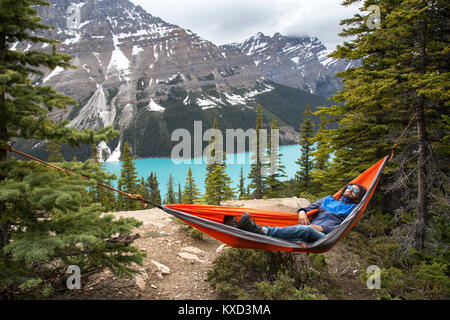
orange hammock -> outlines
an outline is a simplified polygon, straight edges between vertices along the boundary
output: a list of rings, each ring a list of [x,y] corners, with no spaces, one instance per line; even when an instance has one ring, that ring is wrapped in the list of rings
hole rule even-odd
[[[179,204],[157,205],[152,203],[141,196],[127,193],[107,185],[97,182],[98,185],[122,194],[130,199],[153,205],[182,220],[203,232],[233,247],[278,251],[322,253],[328,251],[352,229],[365,210],[376,187],[386,164],[390,159],[386,156],[349,183],[358,183],[365,187],[367,191],[360,203],[355,206],[345,220],[337,227],[323,238],[311,244],[290,241],[238,229],[223,223],[225,218],[235,216],[238,220],[244,212],[248,212],[257,224],[282,227],[296,225],[298,221],[298,214],[267,210],[235,207],[201,205],[191,204]],[[75,175],[76,173],[59,167],[14,149],[9,146],[0,148],[20,155],[69,174]],[[310,219],[318,210],[316,209],[306,213]],[[343,190],[339,190],[333,197],[337,200]],[[88,180],[88,177],[81,176],[82,179]],[[394,144],[391,157],[393,157]]]
[[[322,253],[329,250],[351,230],[364,212],[377,185],[389,157],[386,156],[349,183],[358,183],[365,187],[367,191],[360,203],[356,205],[348,216],[338,227],[321,239],[311,244],[290,241],[242,230],[223,224],[225,217],[235,216],[238,221],[243,212],[248,212],[257,224],[263,225],[284,227],[298,224],[298,214],[258,209],[234,207],[186,204],[173,204],[163,205],[158,207],[184,221],[192,226],[224,243],[237,248],[247,248],[277,251]],[[318,210],[316,209],[306,213],[310,219]],[[333,197],[338,200],[342,190],[340,190]]]

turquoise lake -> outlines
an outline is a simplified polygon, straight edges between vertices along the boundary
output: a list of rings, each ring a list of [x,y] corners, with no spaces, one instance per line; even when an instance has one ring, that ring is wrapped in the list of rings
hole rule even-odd
[[[196,164],[194,160],[200,161],[200,159],[192,159],[190,164],[175,164],[171,158],[146,158],[134,160],[134,161],[139,180],[143,176],[145,180],[152,172],[156,172],[162,199],[164,199],[167,191],[167,185],[170,173],[174,179],[174,191],[178,192],[178,183],[180,183],[182,189],[184,186],[189,166],[191,168],[194,180],[201,193],[204,193],[204,183],[206,172],[206,160],[202,158],[201,164]],[[238,154],[227,154],[227,164],[226,171],[232,182],[232,187],[237,189],[240,177],[240,171],[242,166],[245,180],[245,187],[249,182],[248,175],[250,171],[250,152]],[[280,180],[284,180],[294,178],[296,172],[299,168],[295,163],[300,156],[300,145],[280,146],[279,151],[281,155],[281,164],[285,166],[285,170],[287,177]],[[104,164],[107,171],[114,174],[119,178],[121,169],[121,162],[109,162]],[[117,179],[114,184],[117,185]]]

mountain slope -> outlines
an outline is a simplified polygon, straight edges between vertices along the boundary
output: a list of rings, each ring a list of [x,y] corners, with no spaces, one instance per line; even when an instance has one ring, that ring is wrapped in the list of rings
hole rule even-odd
[[[233,47],[226,51],[192,32],[153,16],[127,0],[50,0],[51,7],[37,7],[44,23],[56,26],[54,30],[48,31],[43,35],[62,41],[57,50],[70,54],[73,58],[72,63],[78,68],[64,70],[60,68],[46,72],[42,77],[34,79],[35,83],[54,86],[59,92],[69,95],[78,101],[78,105],[54,112],[49,116],[57,121],[68,120],[72,127],[97,129],[110,125],[120,131],[120,137],[114,141],[100,144],[102,160],[118,160],[123,142],[128,141],[135,157],[167,156],[175,142],[170,141],[171,132],[178,128],[192,129],[194,120],[202,120],[204,129],[211,127],[214,117],[218,117],[221,128],[246,128],[254,126],[256,105],[260,103],[265,107],[266,101],[261,96],[272,99],[266,113],[268,123],[275,114],[287,135],[282,136],[285,142],[292,141],[295,136],[292,126],[292,114],[279,112],[287,104],[299,111],[298,118],[302,115],[307,99],[285,102],[289,99],[279,94],[273,83],[266,79],[250,57]],[[81,160],[89,156],[88,146],[78,150],[67,148],[62,149],[66,159],[71,159],[74,154]],[[45,45],[26,43],[14,44],[14,50],[52,50]],[[43,144],[30,143],[22,146],[29,151],[42,154]],[[318,104],[327,103],[324,99],[316,98]]]
[[[342,83],[335,75],[336,73],[357,65],[355,62],[344,60],[339,60],[327,57],[331,50],[328,50],[316,37],[292,37],[284,36],[279,33],[275,33],[272,37],[264,35],[263,33],[259,33],[241,43],[237,43],[221,46],[224,52],[231,52],[237,49],[246,55],[252,58],[258,68],[266,78],[274,82],[295,88],[301,89],[321,96],[330,97],[342,87]]]

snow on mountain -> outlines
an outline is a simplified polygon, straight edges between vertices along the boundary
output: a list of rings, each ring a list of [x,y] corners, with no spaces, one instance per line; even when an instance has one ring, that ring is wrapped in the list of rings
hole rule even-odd
[[[89,0],[50,0],[51,8],[37,7],[44,23],[56,26],[55,30],[49,32],[46,36],[60,40],[59,51],[71,54],[73,58],[72,63],[77,66],[78,70],[65,70],[57,69],[46,74],[43,80],[57,86],[59,90],[80,100],[90,101],[93,94],[98,95],[97,88],[101,87],[105,90],[107,104],[114,108],[130,104],[157,102],[166,97],[171,85],[188,88],[192,91],[199,91],[203,87],[214,83],[226,91],[233,87],[252,89],[261,75],[250,58],[246,58],[237,52],[227,56],[223,55],[220,48],[189,30],[184,29],[153,16],[127,0],[111,0],[107,1]],[[81,124],[92,125],[93,121],[77,121],[77,126]],[[180,75],[179,79],[172,78],[173,75]],[[66,117],[70,114],[72,110],[67,110]],[[111,92],[117,93],[112,97]]]
[[[141,157],[170,154],[170,133],[174,128],[192,125],[193,119],[202,119],[208,122],[218,116],[225,125],[246,129],[252,126],[257,104],[261,103],[261,97],[273,94],[264,106],[267,113],[279,120],[291,137],[295,137],[293,127],[298,127],[296,114],[301,115],[306,103],[324,103],[322,98],[294,90],[285,97],[281,96],[273,82],[280,83],[312,93],[325,93],[336,89],[335,80],[327,68],[335,63],[323,56],[325,49],[318,39],[286,37],[276,33],[272,38],[260,33],[241,44],[235,44],[220,47],[200,37],[192,31],[164,21],[127,0],[49,0],[50,7],[36,7],[45,24],[53,25],[56,29],[45,31],[41,35],[61,41],[56,50],[72,55],[72,64],[78,68],[48,70],[34,82],[53,86],[60,92],[76,99],[79,105],[52,112],[49,116],[57,121],[68,120],[71,127],[97,129],[111,125],[120,132],[120,136],[112,142],[103,142],[99,144],[101,159],[114,162],[120,158],[120,148],[127,140],[134,155]],[[48,51],[53,49],[46,44],[15,43],[11,49],[24,51],[32,49]],[[326,90],[320,90],[320,83],[324,74],[326,78],[325,84]]]
[[[50,0],[50,7],[36,7],[45,24],[53,25],[56,29],[45,31],[41,35],[58,40],[57,51],[72,55],[72,64],[78,68],[48,70],[34,82],[53,86],[60,92],[76,99],[80,103],[65,110],[56,110],[49,115],[57,121],[68,120],[70,127],[97,129],[110,125],[120,131],[120,138],[114,142],[100,146],[108,160],[117,159],[117,146],[132,135],[134,140],[129,142],[133,151],[143,156],[149,155],[149,150],[138,151],[141,145],[149,144],[145,130],[136,131],[136,122],[143,121],[151,123],[157,118],[162,128],[170,125],[170,119],[160,120],[169,111],[169,105],[181,104],[189,112],[204,111],[213,112],[238,105],[238,100],[243,104],[252,103],[251,108],[256,108],[255,96],[269,90],[260,83],[265,81],[252,59],[237,50],[226,54],[217,46],[192,32],[154,16],[127,0]],[[52,50],[47,44],[15,43],[13,50]],[[148,126],[145,122],[138,124],[143,127]]]
[[[315,37],[302,37],[286,36],[276,33],[271,37],[260,32],[241,43],[235,43],[222,46],[222,51],[227,52],[233,48],[238,49],[248,56],[253,58],[255,64],[266,78],[277,83],[304,90],[327,97],[331,96],[340,89],[342,85],[338,78],[336,78],[335,74],[357,64],[347,61],[326,57],[333,51],[328,49]]]
[[[147,107],[147,109],[148,111],[163,112],[165,111],[165,108],[159,105],[152,99],[150,99],[150,103]]]

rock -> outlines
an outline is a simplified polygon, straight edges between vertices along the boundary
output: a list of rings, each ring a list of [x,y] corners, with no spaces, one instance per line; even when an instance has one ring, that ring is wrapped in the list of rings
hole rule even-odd
[[[152,262],[158,269],[157,274],[160,273],[161,275],[164,274],[170,274],[171,272],[170,268],[166,266],[165,265],[153,260],[151,260],[151,264]]]
[[[198,248],[190,246],[189,246],[181,249],[182,252],[186,252],[198,255],[205,255],[206,253],[206,252]]]
[[[138,269],[139,271],[135,278],[136,284],[141,290],[144,290],[146,286],[146,281],[149,278],[147,273],[145,269],[141,267],[141,268]]]
[[[141,290],[145,290],[146,284],[145,279],[143,277],[137,276],[136,277],[136,284]]]
[[[221,245],[216,249],[216,253],[220,253],[229,246],[225,245],[227,244],[223,244]]]
[[[190,253],[186,252],[181,252],[177,255],[184,259],[198,262],[202,263],[206,262],[202,260],[195,254]]]
[[[282,198],[280,202],[281,204],[281,205],[295,209],[308,206],[310,204],[308,200],[303,198],[291,197],[293,198]]]

